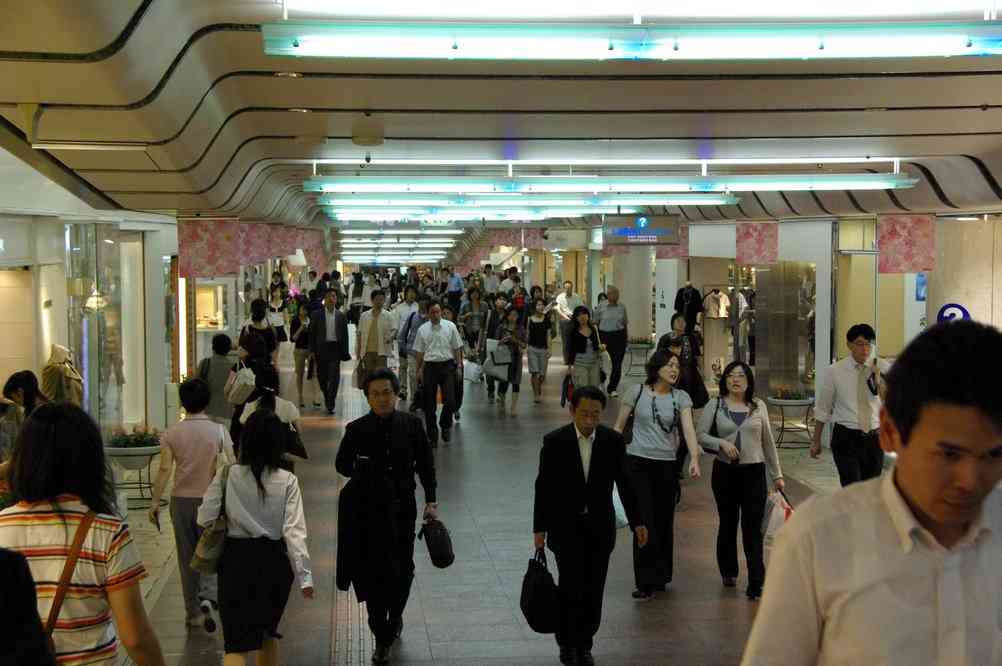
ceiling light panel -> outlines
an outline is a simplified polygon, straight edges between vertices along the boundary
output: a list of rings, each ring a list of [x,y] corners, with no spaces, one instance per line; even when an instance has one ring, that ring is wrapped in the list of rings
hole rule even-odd
[[[903,189],[914,187],[919,180],[907,174],[878,173],[842,174],[825,174],[696,176],[586,178],[559,177],[531,179],[523,178],[490,180],[479,178],[459,177],[447,179],[438,177],[402,179],[398,177],[313,177],[304,183],[304,191],[332,193],[444,193],[467,194],[516,193],[580,193],[596,195],[608,193],[703,192],[864,190]]]
[[[276,56],[353,58],[467,60],[658,60],[665,61],[944,57],[997,55],[1002,53],[1002,27],[995,22],[941,23],[820,23],[724,24],[720,23],[656,25],[578,23],[467,23],[291,22],[264,24],[262,28],[265,54]]]
[[[634,206],[726,205],[733,205],[741,200],[737,197],[726,194],[679,194],[671,196],[657,195],[609,195],[605,196],[555,195],[523,195],[515,193],[510,197],[512,206],[532,208],[541,207],[589,207]],[[423,206],[441,208],[478,207],[495,207],[504,202],[502,197],[494,196],[457,196],[449,198],[433,195],[408,194],[396,197],[379,194],[353,194],[320,197],[319,205],[341,208],[411,208]]]

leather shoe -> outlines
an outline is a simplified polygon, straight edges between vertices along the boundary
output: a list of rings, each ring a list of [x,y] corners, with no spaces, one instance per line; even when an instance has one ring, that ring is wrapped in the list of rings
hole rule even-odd
[[[441,433],[442,440],[447,443],[451,441],[452,436],[451,429],[443,429]]]
[[[581,666],[594,666],[595,662],[590,649],[581,649],[578,653],[578,659],[577,663]]]
[[[560,647],[559,659],[561,664],[575,666],[579,663],[577,650],[573,648]]]
[[[396,638],[400,638],[402,634],[403,628],[403,622],[402,617],[396,617],[398,618],[391,619],[391,623],[394,627],[394,635]]]
[[[377,645],[371,660],[373,664],[388,664],[390,661],[390,646],[384,645]]]

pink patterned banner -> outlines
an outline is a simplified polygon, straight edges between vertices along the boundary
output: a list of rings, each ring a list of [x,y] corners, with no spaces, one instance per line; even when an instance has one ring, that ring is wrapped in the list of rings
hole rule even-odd
[[[778,223],[772,222],[739,222],[736,226],[736,263],[740,265],[769,265],[778,263]]]
[[[238,244],[240,223],[236,218],[214,219],[189,218],[178,220],[179,270],[181,277],[189,278],[235,276],[239,274],[240,267],[239,242]]]
[[[877,232],[877,241],[879,250],[878,273],[913,273],[934,271],[936,246],[935,219],[930,215],[883,215],[878,217]]]
[[[679,227],[679,244],[666,244],[656,245],[656,259],[687,259],[689,256],[689,224],[681,224]]]
[[[270,257],[270,248],[271,242],[270,225],[258,223],[245,223],[240,225],[238,241],[240,252],[241,260],[244,265],[252,265],[261,263]]]

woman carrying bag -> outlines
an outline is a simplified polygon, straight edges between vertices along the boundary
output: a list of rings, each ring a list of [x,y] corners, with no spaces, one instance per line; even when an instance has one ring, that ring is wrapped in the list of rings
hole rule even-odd
[[[750,366],[737,360],[726,367],[719,383],[720,397],[710,401],[701,416],[698,428],[699,441],[703,448],[717,455],[713,465],[712,486],[720,520],[716,548],[718,564],[724,587],[735,587],[739,570],[736,541],[739,520],[742,528],[742,539],[748,570],[747,597],[757,601],[761,596],[765,576],[762,527],[767,496],[766,470],[777,492],[785,489],[766,404],[754,396],[754,378]]]
[[[626,467],[644,523],[648,528],[648,543],[641,549],[634,538],[634,570],[637,589],[632,596],[640,602],[652,599],[656,591],[664,590],[673,580],[674,519],[677,489],[679,484],[678,464],[681,448],[688,446],[690,456],[689,475],[696,480],[701,474],[692,415],[692,403],[687,393],[675,387],[680,373],[678,357],[670,353],[656,351],[646,363],[646,382],[629,390],[624,397],[615,428],[627,441]]]
[[[602,388],[602,371],[601,354],[606,349],[600,340],[597,326],[592,324],[590,310],[584,305],[575,308],[572,315],[572,326],[568,348],[569,357],[568,372],[571,376],[574,387],[591,386]]]
[[[522,375],[522,360],[523,352],[527,345],[525,334],[519,323],[520,310],[513,305],[507,308],[502,325],[499,331],[500,338],[498,344],[507,348],[510,352],[511,360],[508,367],[508,381],[500,381],[498,387],[498,412],[504,413],[505,401],[509,386],[511,386],[512,394],[510,409],[510,415],[517,415],[517,411],[520,392],[520,386]]]
[[[227,523],[225,543],[218,562],[219,608],[224,640],[224,666],[244,666],[252,656],[258,666],[273,666],[279,664],[278,629],[294,579],[298,578],[303,598],[312,599],[314,595],[311,565],[306,543],[307,532],[298,477],[280,467],[285,446],[284,430],[287,426],[272,412],[262,409],[251,415],[243,432],[239,463],[230,467],[228,473],[216,475],[209,487],[198,512],[198,523],[206,528],[220,516],[224,491]]]

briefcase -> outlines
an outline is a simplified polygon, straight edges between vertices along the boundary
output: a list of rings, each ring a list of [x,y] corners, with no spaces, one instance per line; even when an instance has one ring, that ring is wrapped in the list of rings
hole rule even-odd
[[[551,574],[548,570],[544,549],[540,548],[536,552],[534,558],[529,560],[528,568],[523,580],[520,602],[520,606],[527,623],[533,631],[543,634],[555,633],[559,620],[559,608],[560,604],[557,586]]]
[[[423,539],[427,547],[431,561],[435,567],[442,569],[449,567],[455,560],[454,552],[450,533],[443,523],[436,519],[428,519],[423,525],[418,535],[418,539]]]

